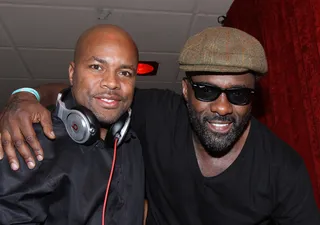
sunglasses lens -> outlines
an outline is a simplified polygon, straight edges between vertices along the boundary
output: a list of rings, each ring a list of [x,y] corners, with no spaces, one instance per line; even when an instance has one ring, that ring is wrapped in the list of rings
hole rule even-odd
[[[205,101],[207,102],[216,100],[219,96],[221,94],[221,90],[218,88],[202,85],[203,86],[198,86],[194,88],[195,96],[198,100]]]
[[[240,89],[228,90],[226,91],[227,97],[230,103],[237,105],[245,105],[250,103],[252,99],[252,90],[247,88],[238,88]]]

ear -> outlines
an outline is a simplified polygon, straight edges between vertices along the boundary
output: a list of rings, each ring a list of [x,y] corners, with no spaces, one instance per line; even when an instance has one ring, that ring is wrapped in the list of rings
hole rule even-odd
[[[68,72],[69,70],[69,81],[71,85],[72,87],[73,85],[73,79],[75,71],[75,63],[74,62],[70,62]]]
[[[182,88],[183,96],[186,101],[188,101],[188,81],[185,79],[183,79],[182,82]]]

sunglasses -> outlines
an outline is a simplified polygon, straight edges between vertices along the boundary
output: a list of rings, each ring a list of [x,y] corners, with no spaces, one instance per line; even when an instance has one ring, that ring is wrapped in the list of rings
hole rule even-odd
[[[251,103],[255,90],[250,88],[236,88],[238,87],[233,88],[223,89],[212,85],[200,83],[194,83],[191,78],[191,77],[190,77],[184,79],[187,79],[191,85],[194,91],[196,99],[200,101],[209,102],[214,101],[219,98],[219,96],[223,93],[225,93],[229,102],[232,104],[237,105],[246,105],[250,103]]]

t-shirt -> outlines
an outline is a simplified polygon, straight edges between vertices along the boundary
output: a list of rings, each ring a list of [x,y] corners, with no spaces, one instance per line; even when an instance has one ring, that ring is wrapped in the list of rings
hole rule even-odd
[[[320,225],[319,212],[314,199],[310,179],[303,161],[296,151],[278,138],[267,128],[256,119],[252,118],[250,131],[242,151],[232,165],[219,175],[212,177],[203,177],[197,162],[192,140],[192,132],[188,118],[188,112],[182,97],[170,91],[151,89],[153,90],[137,90],[133,105],[132,127],[137,133],[142,145],[146,171],[146,194],[149,204],[149,208],[147,220],[148,225],[244,225],[280,224],[289,225],[299,224],[304,225]]]
[[[0,224],[7,225],[11,224],[50,225],[96,225],[101,223],[103,204],[113,157],[113,148],[106,146],[104,141],[100,139],[90,145],[82,145],[75,142],[69,137],[62,121],[57,116],[53,111],[53,128],[57,138],[53,141],[46,138],[39,124],[35,124],[34,128],[44,152],[44,160],[38,163],[35,169],[29,170],[18,153],[21,167],[17,172],[11,170],[7,159],[0,161]],[[139,225],[143,224],[144,190],[144,166],[140,142],[135,133],[130,128],[121,145],[117,149],[117,158],[109,193],[105,217],[106,225]]]

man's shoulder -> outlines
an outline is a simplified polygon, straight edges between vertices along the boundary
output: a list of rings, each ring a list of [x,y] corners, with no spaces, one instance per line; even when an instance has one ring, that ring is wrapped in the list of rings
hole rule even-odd
[[[283,140],[279,137],[270,129],[265,125],[257,120],[258,119],[252,118],[252,130],[256,151],[262,151],[263,156],[267,156],[265,159],[269,158],[271,164],[278,167],[295,167],[302,164],[303,162],[302,158],[296,150]]]
[[[124,140],[124,144],[125,144],[129,147],[135,147],[140,149],[141,148],[140,141],[135,131],[129,126],[129,127],[125,135]]]
[[[138,89],[138,87],[135,91],[134,101],[133,104],[141,102],[147,107],[149,104],[156,105],[160,105],[167,104],[165,105],[175,104],[181,101],[183,99],[182,98],[181,94],[179,94],[171,90],[167,89]]]
[[[174,92],[170,90],[150,89],[137,89],[135,94],[134,99],[132,106],[132,110],[133,114],[132,118],[132,125],[138,134],[141,139],[141,129],[144,130],[147,124],[148,129],[156,129],[161,127],[166,124],[172,124],[183,116],[181,115],[187,114],[186,111],[185,103],[181,95]]]
[[[65,128],[65,126],[61,119],[60,119],[53,113],[52,112],[51,118],[52,122],[52,126],[53,130],[54,131],[56,136],[61,137],[69,136]],[[34,123],[33,126],[35,133],[39,141],[51,142],[52,140],[47,138],[44,133],[42,125],[39,123]]]
[[[139,88],[135,88],[135,94],[148,96],[161,97],[165,96],[168,97],[180,96],[181,95],[177,93],[172,90],[166,89],[151,88],[145,89]]]

